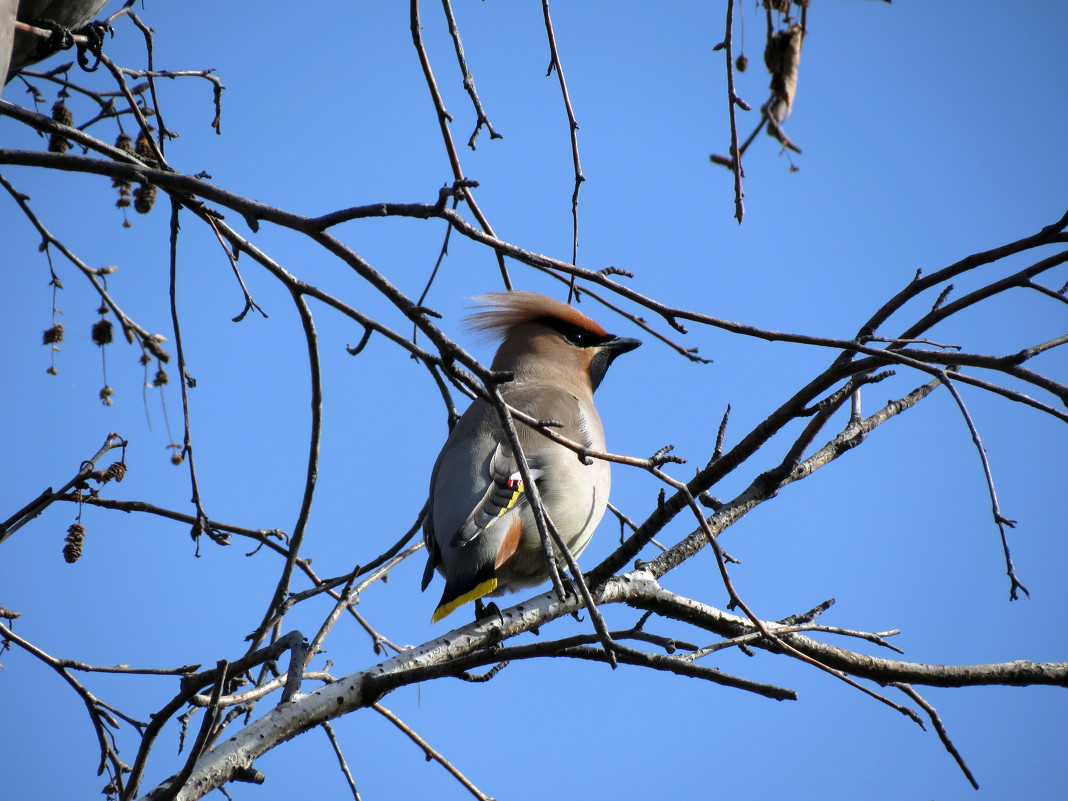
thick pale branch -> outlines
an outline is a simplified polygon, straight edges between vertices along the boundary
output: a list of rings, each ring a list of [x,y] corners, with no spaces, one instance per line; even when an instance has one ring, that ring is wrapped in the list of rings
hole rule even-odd
[[[581,608],[581,602],[573,595],[562,601],[554,593],[542,594],[485,619],[467,625],[348,677],[279,705],[203,755],[177,797],[183,801],[199,798],[252,766],[256,758],[299,733],[344,714],[377,703],[381,697],[400,686],[454,674],[475,664],[490,664],[499,661],[501,651],[496,644],[523,632],[533,630]],[[955,666],[931,665],[878,658],[822,643],[766,620],[763,624],[796,650],[830,668],[858,678],[882,683],[904,682],[934,686],[1023,685],[1039,684],[1068,687],[1068,663],[1035,663],[1020,661],[999,664]],[[744,636],[756,631],[749,620],[664,590],[647,569],[614,577],[594,592],[597,604],[625,603],[726,637]],[[617,651],[650,667],[684,670],[674,663],[658,664],[671,656],[643,655],[628,648]],[[581,658],[604,659],[602,649],[588,649],[570,654]],[[752,644],[775,652],[777,642],[760,639]],[[210,671],[198,675],[199,686],[215,675]],[[686,674],[706,678],[699,669]]]
[[[1068,662],[1050,663],[1036,663],[1024,660],[1001,663],[966,665],[945,665],[917,663],[871,656],[826,644],[801,634],[784,632],[777,636],[797,650],[828,666],[853,676],[883,684],[896,682],[943,687],[959,687],[995,685],[1020,686],[1042,685],[1068,687]],[[744,617],[731,614],[665,590],[652,582],[626,601],[630,605],[690,624],[726,637],[734,637],[754,632],[753,625]],[[774,652],[777,647],[774,642],[759,641],[750,643]],[[766,622],[769,631],[775,632],[778,624]]]

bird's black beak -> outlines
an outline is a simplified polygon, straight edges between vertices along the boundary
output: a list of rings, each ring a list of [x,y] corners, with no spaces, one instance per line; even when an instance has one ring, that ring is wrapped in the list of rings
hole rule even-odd
[[[616,337],[604,343],[601,347],[611,351],[614,357],[635,349],[641,345],[641,341],[633,338],[621,337]]]
[[[633,350],[642,344],[640,340],[623,337],[614,337],[598,345],[590,365],[589,371],[592,389],[596,390],[603,378],[609,366],[615,358],[623,353]]]

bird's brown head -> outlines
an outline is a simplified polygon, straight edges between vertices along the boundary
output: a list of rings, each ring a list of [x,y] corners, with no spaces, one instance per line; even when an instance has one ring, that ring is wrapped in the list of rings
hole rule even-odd
[[[640,346],[639,340],[611,335],[595,321],[573,307],[542,295],[527,291],[512,291],[487,294],[475,298],[482,309],[467,317],[467,324],[472,329],[501,342],[491,367],[495,370],[513,371],[518,381],[542,381],[566,386],[576,384],[596,390],[614,357]]]

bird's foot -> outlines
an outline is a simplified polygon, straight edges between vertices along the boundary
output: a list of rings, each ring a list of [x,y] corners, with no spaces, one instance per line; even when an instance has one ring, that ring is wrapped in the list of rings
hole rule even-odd
[[[38,52],[45,47],[49,55],[63,50],[67,50],[74,46],[75,42],[72,32],[66,27],[50,19],[33,19],[31,25],[50,31],[50,36],[42,41],[38,48]]]
[[[503,625],[504,620],[503,616],[495,602],[491,602],[484,604],[481,599],[475,599],[475,609],[476,621],[481,621],[489,617],[496,616]]]
[[[94,21],[80,29],[78,33],[85,36],[89,41],[85,44],[78,44],[78,64],[84,71],[93,72],[99,67],[103,46],[105,33],[109,33],[113,36],[115,31],[106,21]],[[87,52],[92,54],[95,59],[93,65],[89,67],[89,61],[86,55]]]

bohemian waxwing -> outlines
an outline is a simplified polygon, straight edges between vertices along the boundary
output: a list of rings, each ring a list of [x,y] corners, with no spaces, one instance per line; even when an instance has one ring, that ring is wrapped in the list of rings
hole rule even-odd
[[[436,568],[445,578],[445,589],[431,619],[435,623],[468,601],[536,585],[549,578],[547,562],[516,460],[493,404],[477,398],[455,425],[437,459],[431,475],[429,505],[423,531],[429,557],[421,585],[425,591]],[[467,318],[470,328],[501,339],[491,369],[512,372],[514,380],[500,386],[504,401],[534,418],[561,421],[560,434],[595,450],[605,449],[603,428],[592,397],[614,358],[641,345],[638,340],[613,336],[577,309],[533,292],[511,291],[477,297],[487,308]],[[599,459],[585,465],[575,453],[522,424],[516,424],[518,437],[547,514],[574,556],[578,556],[587,545],[606,508],[610,486],[610,464]]]

